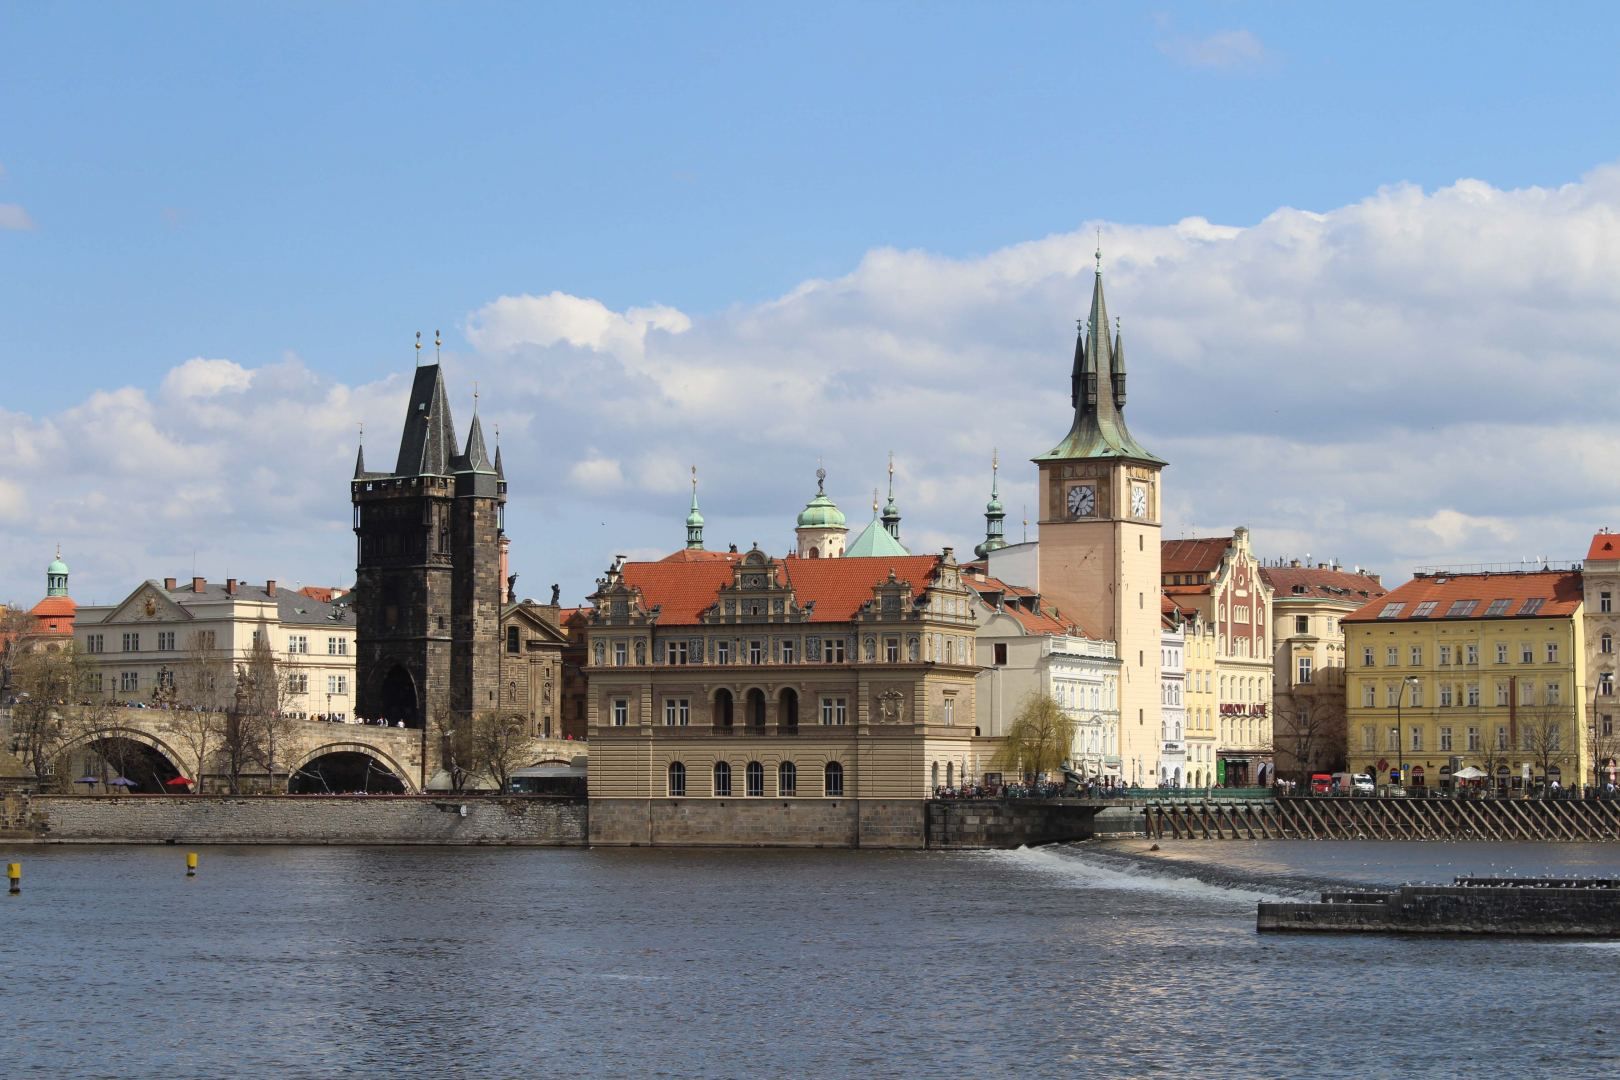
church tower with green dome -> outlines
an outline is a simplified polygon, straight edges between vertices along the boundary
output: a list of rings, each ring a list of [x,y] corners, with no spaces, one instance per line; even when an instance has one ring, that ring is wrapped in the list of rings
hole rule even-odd
[[[697,481],[696,466],[692,465],[692,497],[690,511],[686,519],[687,535],[686,550],[702,551],[704,547],[703,537],[704,519],[699,509],[697,494]]]
[[[56,552],[56,556],[47,568],[47,597],[65,597],[69,595],[68,583],[69,573],[69,568],[61,558],[59,546]]]
[[[797,555],[801,558],[835,558],[844,556],[848,530],[845,516],[825,493],[824,485],[827,474],[825,468],[818,468],[816,473],[818,484],[817,493],[798,516],[796,529]]]
[[[1004,508],[999,498],[998,481],[999,464],[997,455],[993,451],[992,466],[992,493],[985,510],[986,528],[986,536],[984,541],[975,547],[975,553],[980,560],[986,558],[989,552],[1007,546],[1004,537]]]

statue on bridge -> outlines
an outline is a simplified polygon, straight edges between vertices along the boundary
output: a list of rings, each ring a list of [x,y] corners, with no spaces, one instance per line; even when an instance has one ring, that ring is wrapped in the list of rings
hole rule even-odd
[[[1065,797],[1074,797],[1080,795],[1085,785],[1085,781],[1079,773],[1075,771],[1070,762],[1066,761],[1061,763],[1060,768],[1063,778],[1063,786],[1061,795]]]

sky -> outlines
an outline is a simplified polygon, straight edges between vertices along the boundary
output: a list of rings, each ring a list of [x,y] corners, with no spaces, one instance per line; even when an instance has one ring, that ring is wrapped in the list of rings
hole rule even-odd
[[[1580,558],[1598,528],[1620,526],[1620,368],[1620,8],[1570,2],[1550,13],[1507,4],[947,4],[391,4],[0,6],[0,599],[32,604],[59,543],[80,603],[117,601],[147,578],[205,576],[343,586],[354,579],[347,483],[361,426],[372,468],[395,457],[418,333],[443,332],[442,358],[462,435],[474,407],[502,444],[519,594],[580,602],[615,554],[650,558],[682,546],[694,464],[709,542],[786,553],[819,463],[856,533],[893,451],[903,539],[914,552],[981,541],[994,452],[1012,540],[1034,500],[1034,457],[1065,436],[1075,321],[1088,309],[1097,252],[1131,365],[1127,418],[1137,439],[1170,464],[1163,478],[1165,537],[1224,534],[1245,524],[1261,557],[1335,560],[1403,581],[1415,567]]]

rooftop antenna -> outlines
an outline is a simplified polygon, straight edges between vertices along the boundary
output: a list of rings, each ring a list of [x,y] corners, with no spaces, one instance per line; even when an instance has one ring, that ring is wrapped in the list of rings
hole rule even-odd
[[[479,390],[478,381],[475,379],[474,386],[474,413],[477,415],[479,398]]]
[[[415,335],[416,341],[415,340],[416,362],[417,366],[420,366],[422,345],[421,340],[422,334],[418,330]]]

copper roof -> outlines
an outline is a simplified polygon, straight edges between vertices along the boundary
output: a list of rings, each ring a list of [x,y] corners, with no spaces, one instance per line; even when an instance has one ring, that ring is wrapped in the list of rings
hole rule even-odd
[[[1344,622],[1402,622],[1451,619],[1522,618],[1558,618],[1571,616],[1580,609],[1583,596],[1582,574],[1574,571],[1537,571],[1533,572],[1446,574],[1419,577],[1345,615]]]

